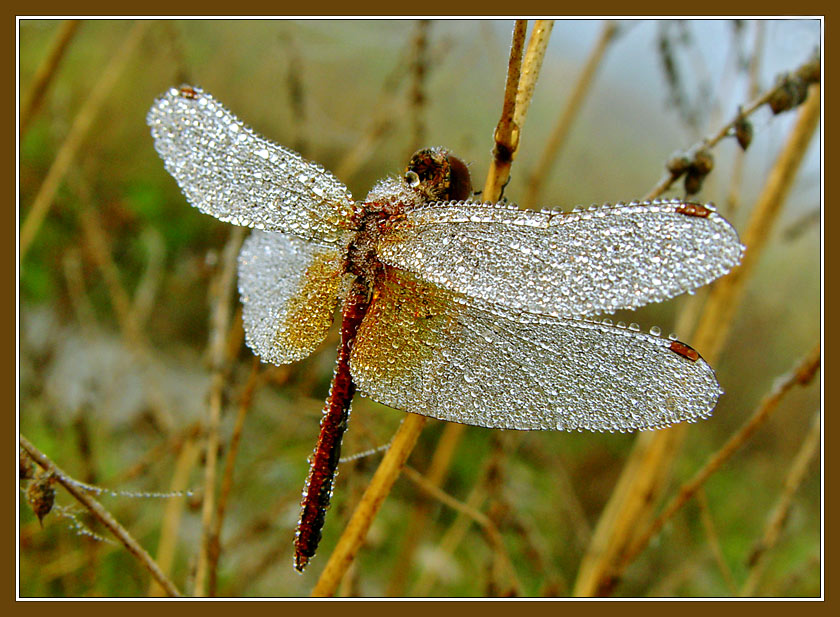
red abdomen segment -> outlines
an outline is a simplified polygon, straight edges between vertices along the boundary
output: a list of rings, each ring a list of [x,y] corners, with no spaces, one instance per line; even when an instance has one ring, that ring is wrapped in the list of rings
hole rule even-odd
[[[353,342],[360,324],[366,313],[370,302],[368,289],[363,279],[359,278],[352,285],[344,306],[338,357],[329,395],[326,401],[318,441],[310,460],[310,469],[301,506],[301,515],[295,535],[295,568],[302,572],[315,552],[319,543],[327,509],[329,506],[339,459],[342,439],[348,423],[351,403],[356,388],[351,376],[349,360]]]

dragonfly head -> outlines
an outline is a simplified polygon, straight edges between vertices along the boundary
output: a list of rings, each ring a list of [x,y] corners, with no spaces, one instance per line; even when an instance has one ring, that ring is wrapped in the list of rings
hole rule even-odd
[[[472,186],[469,171],[465,163],[443,148],[427,148],[418,151],[411,157],[403,177],[409,187],[424,194],[425,199],[431,202],[444,201],[461,201],[467,199],[472,193]]]

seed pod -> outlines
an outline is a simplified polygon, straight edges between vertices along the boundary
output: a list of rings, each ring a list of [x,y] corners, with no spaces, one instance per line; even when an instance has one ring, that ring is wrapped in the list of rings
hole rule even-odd
[[[54,504],[55,496],[55,490],[53,486],[56,477],[51,473],[41,473],[29,486],[26,493],[28,503],[38,518],[41,525],[43,519],[51,510]]]
[[[691,195],[700,191],[704,178],[710,173],[714,166],[714,158],[710,151],[706,148],[700,148],[695,151],[684,181],[684,187],[687,194]]]
[[[666,163],[667,170],[676,178],[680,177],[681,175],[685,173],[691,164],[691,159],[683,152],[678,152],[670,157]]]
[[[746,150],[751,143],[753,135],[753,128],[751,123],[747,119],[747,118],[739,114],[734,123],[733,130],[734,128],[734,134],[742,150]]]
[[[793,108],[800,104],[805,100],[807,93],[807,82],[797,75],[785,74],[778,78],[776,87],[769,99],[768,104],[775,115]]]

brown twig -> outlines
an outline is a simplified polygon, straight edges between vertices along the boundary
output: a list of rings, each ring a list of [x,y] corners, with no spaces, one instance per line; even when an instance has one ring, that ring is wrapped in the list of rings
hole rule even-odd
[[[221,552],[220,538],[229,496],[233,483],[233,469],[238,454],[241,437],[246,417],[251,405],[258,381],[260,361],[254,356],[252,363],[252,369],[241,395],[237,414],[225,460],[217,508],[210,540],[212,549],[209,553],[209,577],[208,592],[211,597],[216,596],[217,580],[217,567]]]
[[[794,496],[805,477],[812,460],[819,450],[821,429],[821,416],[818,412],[813,418],[810,429],[803,441],[786,476],[783,490],[778,500],[759,543],[750,556],[749,562],[751,567],[747,578],[738,595],[742,597],[753,596],[766,567],[768,553],[777,544],[791,508]]]
[[[446,423],[436,447],[425,475],[426,481],[434,486],[439,487],[445,478],[465,425],[454,423]],[[411,520],[407,526],[402,546],[396,563],[409,564],[413,562],[413,556],[427,526],[427,521],[430,511],[430,502],[426,500],[421,500],[413,511]],[[400,596],[409,572],[409,567],[396,568],[386,591],[386,596],[391,597]]]
[[[685,152],[695,151],[700,148],[710,149],[727,136],[731,135],[736,123],[740,119],[749,117],[756,110],[771,101],[779,90],[778,85],[771,88],[742,108],[735,118],[723,126],[716,132],[706,137]],[[669,171],[643,199],[647,200],[654,199],[669,189],[675,181],[681,177],[682,172]],[[808,105],[809,100],[813,105],[813,99],[817,98],[817,116],[819,116],[819,84],[812,84],[809,89],[809,93],[804,105]],[[797,71],[801,72],[808,69],[810,65],[817,61],[812,60],[800,67]],[[800,118],[804,115],[800,113]]]
[[[438,546],[438,552],[448,555],[453,553],[464,537],[473,520],[463,512],[459,512],[459,514],[442,536]],[[438,576],[438,570],[433,567],[427,567],[413,587],[410,595],[423,597],[428,596],[431,588]],[[483,483],[479,482],[475,486],[465,502],[470,509],[478,511],[486,498],[486,491]]]
[[[518,580],[507,550],[503,542],[502,537],[497,525],[489,517],[470,505],[456,499],[428,480],[422,474],[407,466],[404,471],[407,477],[430,496],[446,506],[463,514],[477,523],[485,534],[493,550],[493,555],[499,559],[503,569],[509,580],[510,588],[519,593],[522,588]]]
[[[187,496],[172,497],[168,500],[161,520],[160,535],[156,557],[157,562],[164,573],[168,575],[173,564],[178,537],[178,531],[184,510],[187,503]],[[191,472],[198,461],[200,449],[196,438],[198,434],[194,434],[182,441],[181,450],[176,460],[175,467],[170,485],[170,492],[174,494],[181,493],[187,489]],[[153,597],[161,596],[164,591],[156,581],[152,581],[149,587],[148,596]]]
[[[37,69],[25,100],[21,106],[19,118],[20,125],[20,135],[22,139],[32,120],[40,109],[48,89],[66,52],[80,25],[80,20],[67,20],[62,23],[54,37],[49,52]]]
[[[607,49],[617,33],[617,24],[613,21],[606,21],[603,26],[599,38],[591,52],[581,72],[563,111],[560,116],[536,165],[530,175],[525,197],[522,202],[523,207],[530,208],[536,206],[540,193],[552,166],[556,160],[561,148],[585,97],[588,92]]]
[[[517,20],[514,29],[508,64],[508,68],[501,116],[494,133],[495,144],[493,151],[493,158],[489,169],[482,196],[485,201],[497,201],[500,197],[502,189],[509,176],[509,170],[515,152],[518,146],[519,134],[519,128],[514,123],[517,90],[519,86],[521,72],[523,51],[527,26],[527,20]]]
[[[181,597],[180,592],[161,570],[158,565],[145,550],[117,520],[97,501],[81,488],[78,482],[73,479],[57,466],[21,434],[19,440],[20,445],[35,462],[47,472],[51,472],[57,481],[121,542],[130,553],[149,571],[152,576],[164,589],[170,597]]]
[[[737,590],[732,572],[724,556],[719,537],[715,527],[705,490],[701,486],[696,493],[696,499],[700,509],[702,523],[714,558],[723,578],[730,595],[735,595]]]
[[[524,125],[545,55],[547,47],[554,24],[554,20],[536,20],[523,57],[519,81],[516,91],[516,96],[513,120],[513,125],[519,132]],[[514,158],[519,146],[518,135],[513,154]]]
[[[59,149],[47,175],[40,187],[21,227],[19,238],[19,259],[22,264],[25,256],[45,217],[52,203],[56,193],[78,150],[83,143],[94,120],[146,31],[149,22],[139,20],[124,38],[120,47],[111,58],[107,66],[101,71],[99,79],[90,91],[89,95],[75,117],[66,138]]]
[[[709,306],[703,318],[705,327],[699,328],[694,338],[697,348],[703,350],[704,357],[716,358],[725,342],[747,280],[751,275],[770,237],[770,232],[777,219],[819,121],[820,113],[820,85],[812,85],[808,97],[801,108],[795,126],[769,174],[763,189],[755,203],[748,225],[742,236],[742,241],[748,247],[739,266],[713,287],[710,293]]]
[[[206,426],[206,444],[204,490],[202,504],[202,541],[198,553],[193,595],[197,597],[205,596],[205,584],[208,574],[210,554],[214,547],[212,541],[213,520],[215,512],[216,471],[219,442],[219,429],[223,400],[224,387],[226,382],[226,342],[231,319],[230,305],[235,287],[236,259],[245,236],[245,228],[235,226],[231,231],[228,241],[223,251],[221,266],[216,284],[214,304],[211,319],[208,353],[212,372]]]

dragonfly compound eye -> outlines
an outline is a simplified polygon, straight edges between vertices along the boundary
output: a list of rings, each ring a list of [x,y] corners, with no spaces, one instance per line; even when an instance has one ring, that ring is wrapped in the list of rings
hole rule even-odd
[[[404,179],[407,185],[412,188],[417,188],[420,184],[421,181],[419,175],[415,172],[409,169],[404,175]]]

